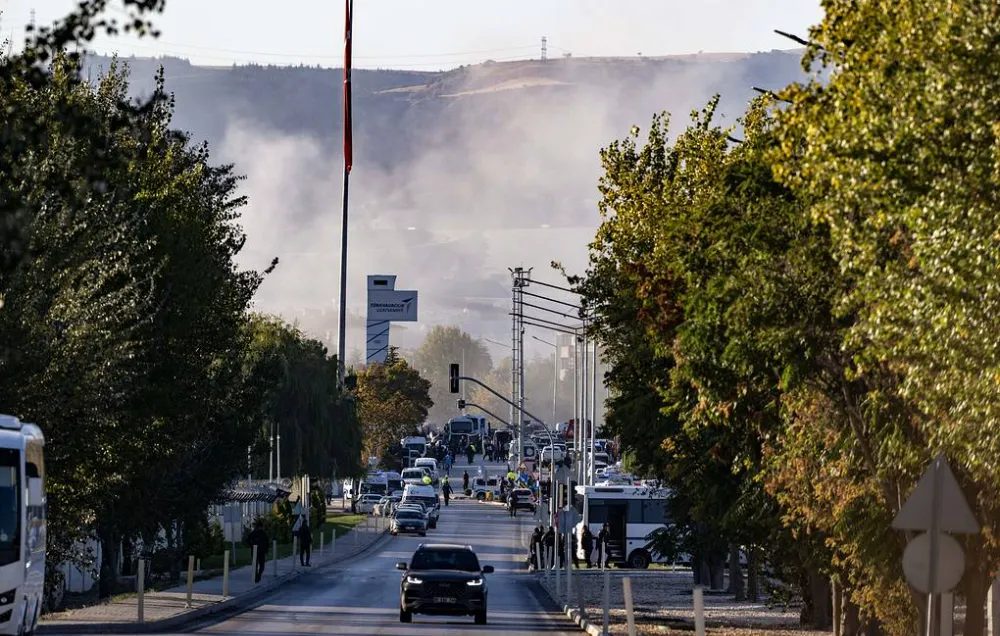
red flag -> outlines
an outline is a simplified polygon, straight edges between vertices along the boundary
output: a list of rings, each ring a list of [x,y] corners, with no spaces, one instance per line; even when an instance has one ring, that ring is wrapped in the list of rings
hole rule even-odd
[[[344,81],[343,91],[344,95],[343,123],[344,129],[344,148],[345,170],[350,173],[353,160],[353,149],[352,130],[353,126],[352,115],[351,88],[352,42],[353,0],[345,0],[345,48]]]

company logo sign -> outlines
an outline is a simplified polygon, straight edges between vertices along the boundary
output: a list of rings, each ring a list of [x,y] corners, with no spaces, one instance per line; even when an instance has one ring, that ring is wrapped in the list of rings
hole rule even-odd
[[[367,320],[375,320],[409,322],[417,321],[418,295],[416,291],[410,290],[370,290],[368,294],[368,303]]]

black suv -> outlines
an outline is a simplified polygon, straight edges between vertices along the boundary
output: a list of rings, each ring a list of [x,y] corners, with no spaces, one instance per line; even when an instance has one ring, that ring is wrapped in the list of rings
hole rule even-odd
[[[483,575],[494,572],[492,565],[481,566],[475,553],[470,546],[443,544],[421,544],[413,555],[410,563],[403,562],[397,563],[397,569],[406,571],[401,580],[400,605],[400,623],[411,623],[413,614],[438,615],[473,615],[477,624],[487,624],[488,585]]]

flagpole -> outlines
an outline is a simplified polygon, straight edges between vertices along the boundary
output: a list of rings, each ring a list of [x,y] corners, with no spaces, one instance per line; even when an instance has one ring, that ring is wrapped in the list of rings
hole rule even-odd
[[[341,250],[341,259],[339,313],[338,374],[340,388],[344,387],[346,372],[346,311],[347,289],[348,239],[348,214],[350,174],[353,156],[352,141],[351,65],[352,28],[353,16],[353,0],[345,0],[346,5],[345,18],[345,52],[343,97],[344,103],[344,157]]]

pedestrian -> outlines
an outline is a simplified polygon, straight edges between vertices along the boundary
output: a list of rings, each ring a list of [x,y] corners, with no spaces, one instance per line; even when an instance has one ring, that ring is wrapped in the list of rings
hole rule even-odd
[[[579,555],[580,539],[578,531],[574,528],[570,531],[571,545],[571,556],[573,567],[579,569],[580,562],[579,561]]]
[[[449,506],[449,502],[452,489],[448,480],[447,477],[445,477],[442,484],[442,492],[444,500],[445,506]]]
[[[471,466],[474,462],[476,452],[474,444],[469,444],[466,450],[467,457],[469,466],[470,464]]]
[[[543,545],[544,531],[542,525],[538,524],[533,532],[530,542],[530,550],[531,562],[534,567],[538,566],[540,556],[544,559]]]
[[[509,496],[508,506],[509,504],[510,517],[516,517],[516,509],[518,497],[516,492],[513,490]]]
[[[469,475],[467,471],[463,471],[463,493],[469,496]]]
[[[555,531],[553,526],[550,526],[544,535],[542,540],[547,554],[553,551],[555,547]],[[555,569],[555,559],[557,555],[553,553],[551,556],[552,560],[552,568]]]
[[[444,460],[444,464],[446,473],[449,477],[452,466],[453,460],[452,456],[450,452],[445,455]]]
[[[300,527],[298,532],[299,542],[299,551],[300,565],[307,567],[311,567],[311,551],[312,537],[311,528],[307,520],[303,518],[303,522]]]
[[[607,550],[610,537],[610,527],[609,523],[605,522],[600,531],[597,538],[598,559],[599,567],[603,568],[606,567],[607,561]]]
[[[259,583],[262,577],[265,566],[267,552],[269,545],[269,538],[264,528],[263,519],[257,519],[254,523],[254,528],[248,535],[246,543],[252,550],[255,545],[257,548],[254,582]]]
[[[560,532],[556,535],[557,541],[557,548],[559,559],[559,567],[564,568],[566,564],[565,562],[566,558],[566,542],[565,533]]]
[[[592,568],[591,553],[593,549],[593,545],[594,537],[588,525],[585,524],[582,529],[581,542],[581,546],[583,550],[586,565],[587,569]]]

